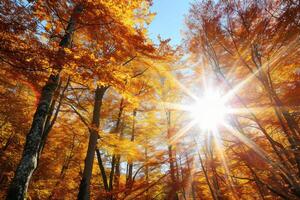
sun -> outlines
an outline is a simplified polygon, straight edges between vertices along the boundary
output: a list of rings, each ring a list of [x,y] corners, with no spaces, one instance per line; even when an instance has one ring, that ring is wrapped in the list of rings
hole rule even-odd
[[[229,110],[222,98],[222,97],[216,92],[209,91],[203,95],[200,99],[198,99],[194,105],[190,106],[190,112],[192,119],[196,121],[196,122],[202,130],[211,130],[224,123],[225,119],[229,112]]]

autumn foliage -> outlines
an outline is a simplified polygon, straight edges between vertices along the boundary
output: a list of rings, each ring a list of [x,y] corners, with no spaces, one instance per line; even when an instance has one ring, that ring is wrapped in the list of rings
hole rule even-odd
[[[300,138],[299,113],[300,91],[300,5],[298,1],[288,0],[238,0],[220,1],[198,0],[191,3],[181,45],[177,47],[170,46],[169,39],[158,38],[157,45],[148,36],[147,27],[156,15],[149,10],[154,2],[150,0],[97,0],[93,1],[71,0],[34,0],[22,1],[0,0],[0,199],[14,200],[33,199],[101,199],[110,200],[151,199],[184,200],[211,199],[215,200],[232,199],[287,199],[292,200],[300,198]],[[207,92],[219,92],[229,111],[221,122],[209,128],[201,128],[199,120],[211,117],[212,110],[198,110],[192,105]],[[205,117],[200,118],[194,115],[195,111],[199,114]]]

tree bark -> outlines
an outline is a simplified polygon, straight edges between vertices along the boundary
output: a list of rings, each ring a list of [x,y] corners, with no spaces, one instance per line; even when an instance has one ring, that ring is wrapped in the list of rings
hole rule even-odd
[[[116,155],[115,171],[114,178],[114,188],[116,192],[116,193],[117,194],[113,195],[113,199],[118,199],[118,195],[119,185],[120,184],[119,181],[121,173],[120,170],[120,165],[121,157],[120,155]]]
[[[114,154],[112,157],[111,166],[111,170],[109,178],[109,191],[112,191],[113,189],[113,179],[115,171],[114,172],[115,168],[115,164],[116,160],[115,162],[116,158]],[[112,198],[112,194],[111,197],[108,198],[110,199]]]
[[[120,168],[120,160],[121,158],[119,154],[114,154],[112,155],[111,170],[109,178],[109,190],[111,193],[107,198],[111,200],[116,199],[117,199],[118,194],[113,194],[112,192],[115,188],[117,191],[119,186]],[[118,116],[114,130],[114,133],[119,133],[120,129],[122,113],[123,113],[124,105],[124,98],[122,98],[120,102]],[[122,137],[122,130],[120,134],[120,140]]]
[[[128,166],[128,174],[126,178],[126,190],[127,188],[129,192],[130,191],[132,187],[132,183],[133,167],[133,162],[131,161],[129,161]],[[137,112],[136,109],[134,109],[133,114],[133,119],[132,126],[131,137],[130,141],[133,142],[135,138],[135,120]]]
[[[42,152],[46,143],[48,136],[52,128],[55,123],[59,113],[61,106],[62,105],[66,90],[68,88],[70,81],[70,76],[67,80],[66,84],[62,90],[61,94],[57,94],[59,95],[56,100],[55,99],[50,107],[50,112],[46,120],[43,133],[42,135],[42,139],[39,151],[39,154],[42,154]],[[58,100],[57,106],[56,110],[55,108],[55,105]],[[59,87],[61,87],[61,81],[58,86]],[[55,114],[54,111],[54,109],[55,110]]]
[[[101,174],[103,182],[104,187],[106,192],[110,191],[109,190],[108,182],[107,177],[104,166],[102,161],[101,154],[99,149],[96,149],[96,153],[99,167]]]
[[[26,138],[26,141],[21,160],[17,168],[13,179],[9,187],[8,192],[6,199],[9,200],[21,200],[26,199],[26,194],[27,190],[32,174],[36,168],[39,156],[39,150],[42,139],[42,135],[44,127],[44,125],[53,96],[59,81],[59,76],[51,75],[47,83],[42,90],[41,95],[37,109],[34,116],[31,128]]]
[[[26,142],[24,148],[22,157],[20,162],[17,168],[13,179],[9,187],[6,199],[9,200],[21,200],[26,199],[26,194],[31,177],[37,166],[39,158],[39,152],[42,141],[43,134],[47,117],[49,114],[50,105],[53,100],[54,94],[58,86],[60,77],[60,72],[62,69],[61,65],[58,64],[58,68],[56,73],[51,74],[42,90],[40,98],[32,123],[31,128],[29,132],[26,137]],[[83,10],[83,5],[79,4],[74,9],[69,21],[66,32],[64,36],[59,45],[63,48],[66,47],[70,47],[73,35],[75,31],[76,22],[78,17]],[[63,56],[62,50],[59,50],[58,54]]]
[[[102,100],[105,92],[107,89],[107,87],[97,87],[95,93],[95,99],[94,106],[92,123],[92,127],[90,130],[90,134],[88,147],[86,156],[85,161],[83,173],[79,189],[78,200],[88,200],[90,197],[90,189],[89,191],[92,172],[94,158],[95,156],[95,152],[97,144],[97,139],[99,138],[98,134],[98,130],[100,123],[100,113],[102,104]]]

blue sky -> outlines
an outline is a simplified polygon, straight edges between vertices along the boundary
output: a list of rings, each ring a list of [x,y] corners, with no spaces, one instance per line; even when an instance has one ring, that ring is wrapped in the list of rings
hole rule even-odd
[[[156,12],[157,14],[153,21],[149,27],[149,35],[152,40],[157,44],[157,35],[159,35],[164,39],[171,38],[170,44],[174,45],[178,45],[181,40],[181,36],[180,32],[184,27],[184,17],[188,12],[191,0],[153,0],[153,5],[151,9],[152,12]]]

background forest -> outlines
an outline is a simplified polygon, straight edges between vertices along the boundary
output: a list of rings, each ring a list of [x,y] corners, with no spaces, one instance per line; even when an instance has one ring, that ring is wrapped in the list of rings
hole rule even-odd
[[[299,107],[300,93],[300,2],[296,0],[195,0],[190,5],[190,9],[186,16],[182,44],[175,47],[169,44],[171,40],[158,37],[159,44],[155,44],[148,36],[148,26],[156,15],[150,9],[154,2],[146,0],[0,0],[0,199],[13,200],[34,199],[51,200],[69,199],[140,200],[163,199],[169,200],[282,199],[300,199],[300,111]]]

